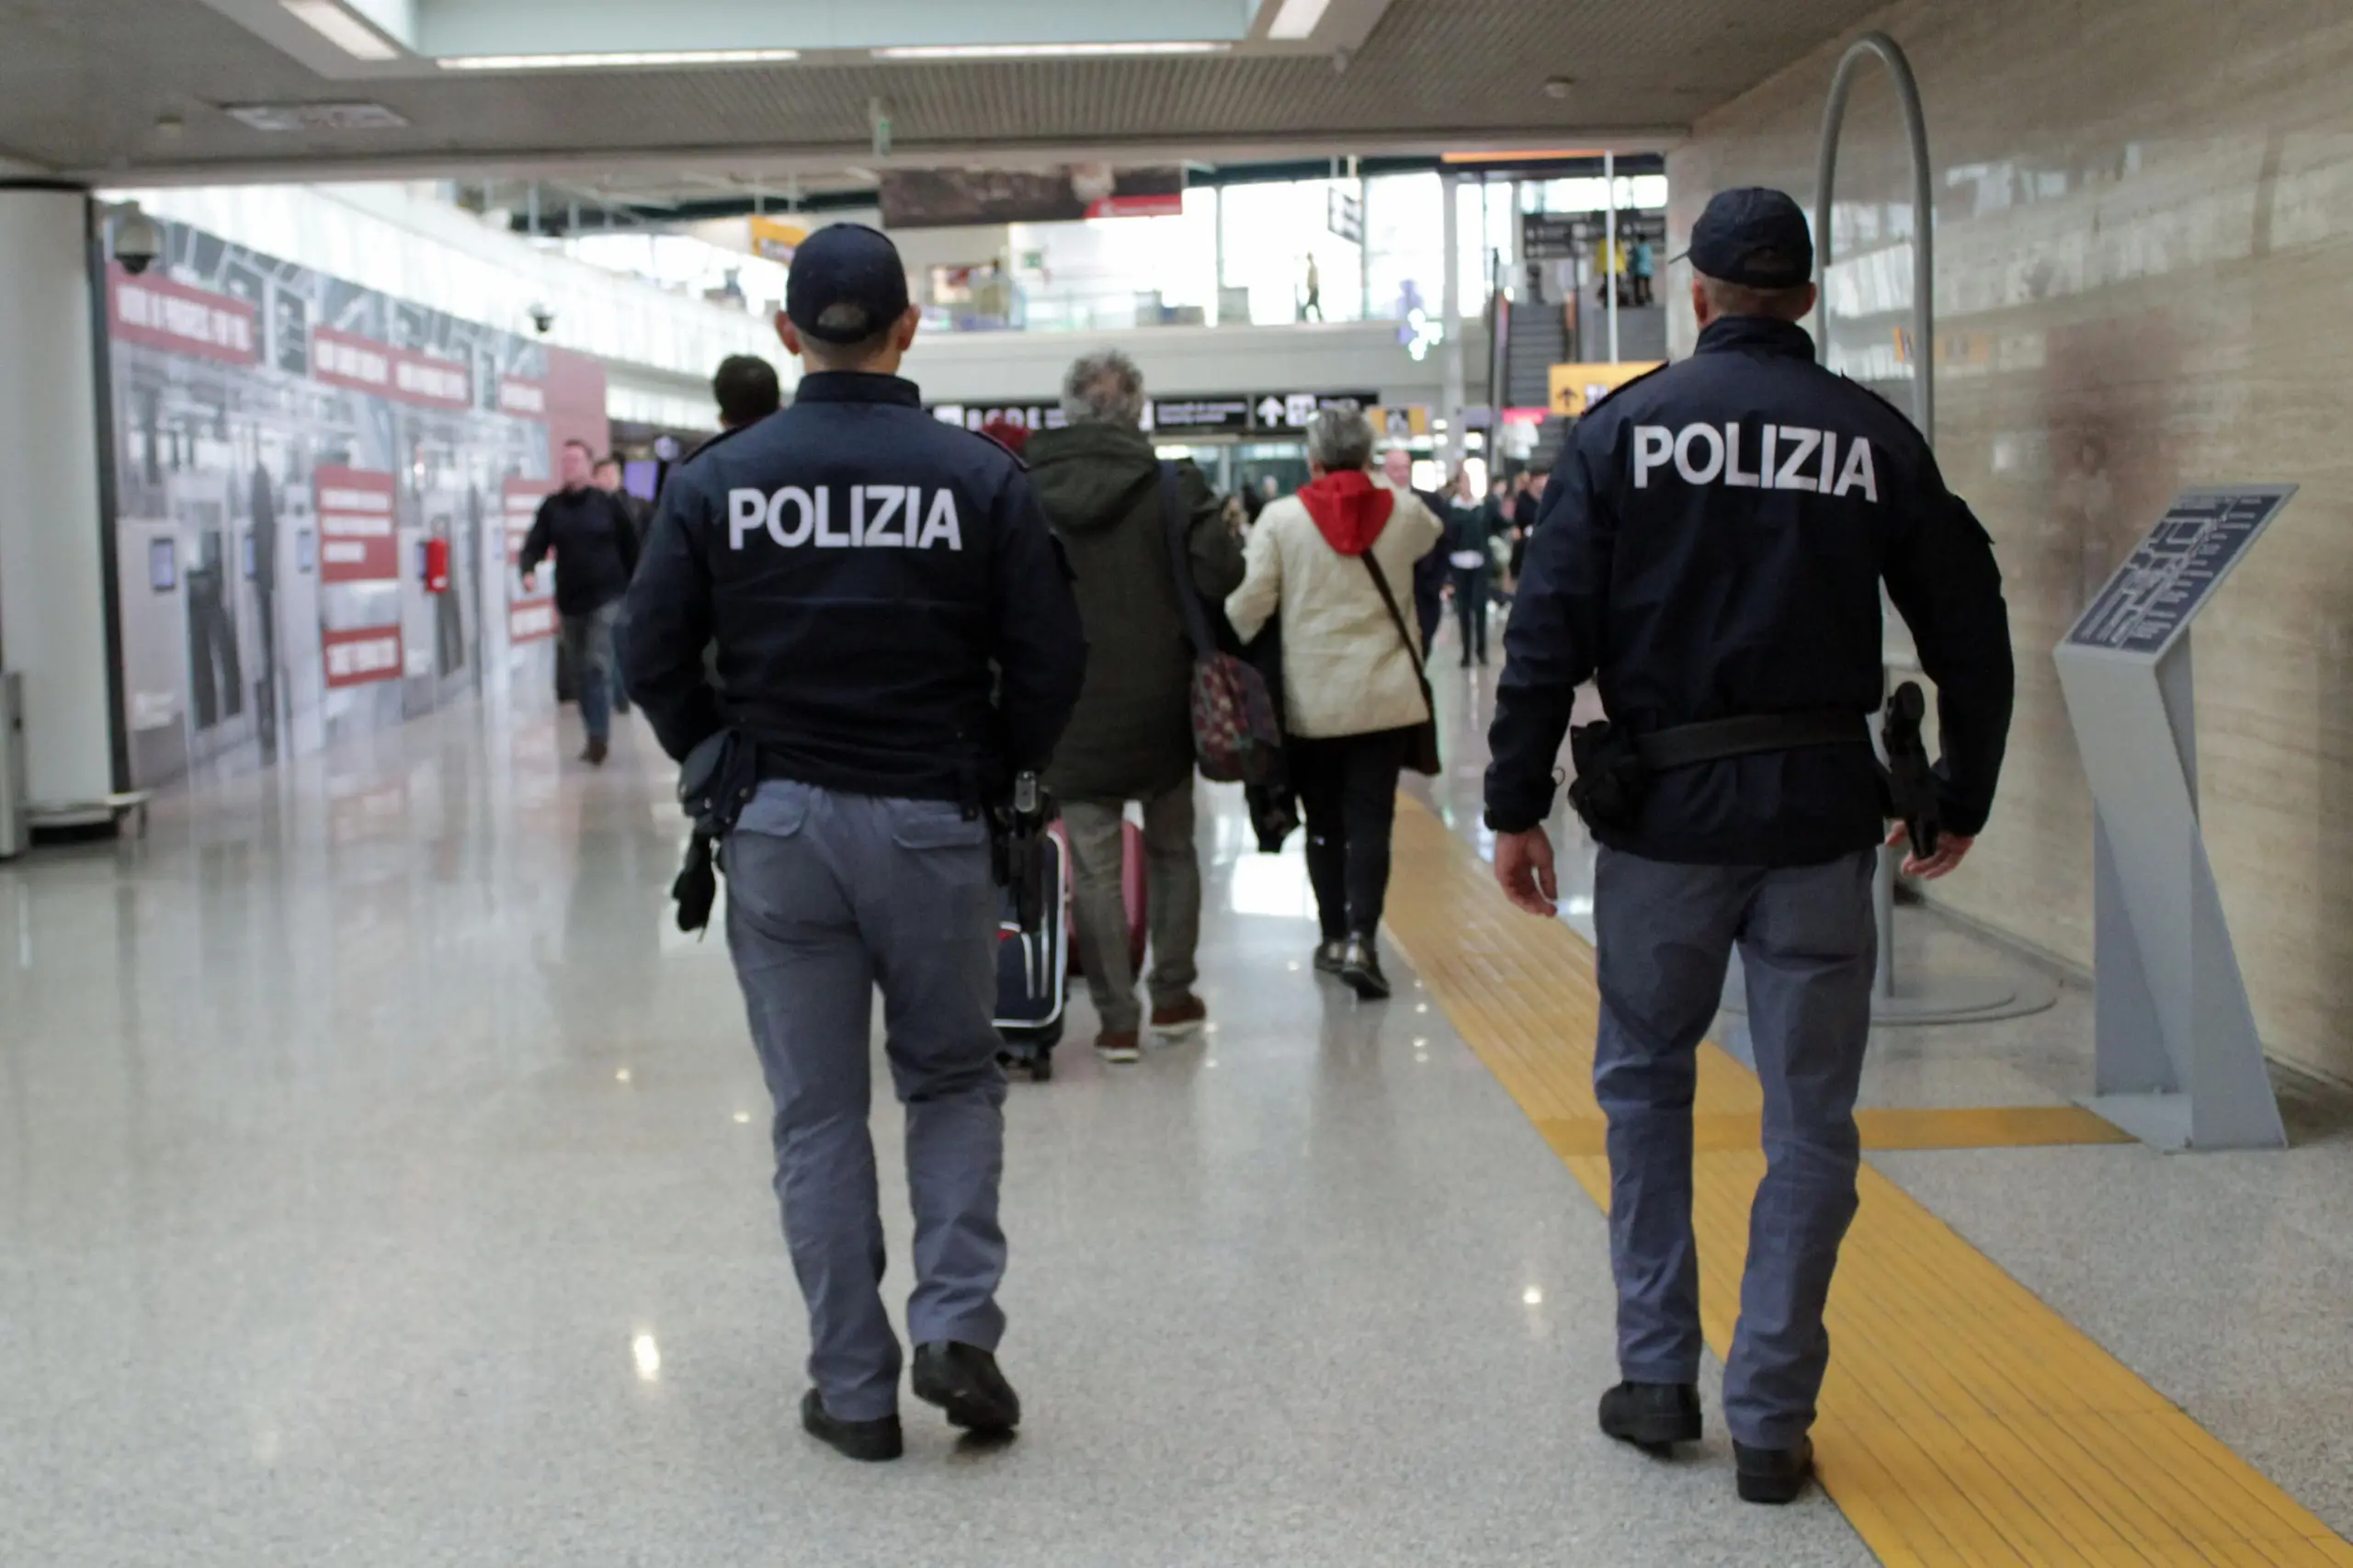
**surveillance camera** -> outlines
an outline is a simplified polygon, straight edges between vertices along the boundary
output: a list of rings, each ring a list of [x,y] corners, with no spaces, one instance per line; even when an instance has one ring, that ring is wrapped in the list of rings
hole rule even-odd
[[[114,258],[128,271],[135,275],[142,273],[161,257],[165,244],[159,225],[133,203],[125,209],[115,222],[112,247]]]
[[[556,318],[554,309],[543,304],[535,304],[529,308],[529,315],[537,332],[543,336],[551,331]]]

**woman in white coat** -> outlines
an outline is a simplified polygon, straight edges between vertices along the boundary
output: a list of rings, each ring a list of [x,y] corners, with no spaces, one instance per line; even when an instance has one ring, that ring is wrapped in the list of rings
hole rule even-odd
[[[1389,877],[1395,793],[1412,731],[1429,717],[1421,677],[1422,652],[1411,610],[1414,564],[1438,544],[1443,526],[1411,492],[1393,489],[1370,472],[1375,437],[1368,420],[1352,408],[1319,414],[1307,431],[1312,482],[1298,494],[1266,506],[1247,542],[1245,582],[1226,600],[1227,616],[1245,642],[1280,613],[1290,772],[1305,816],[1308,862],[1323,929],[1314,964],[1369,999],[1389,995],[1376,941]],[[1385,604],[1375,570],[1391,592]]]

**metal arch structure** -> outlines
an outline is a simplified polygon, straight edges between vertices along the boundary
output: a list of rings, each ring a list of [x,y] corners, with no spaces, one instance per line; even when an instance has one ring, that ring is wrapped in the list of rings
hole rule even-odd
[[[1933,278],[1934,274],[1933,185],[1927,128],[1916,80],[1902,46],[1885,33],[1874,31],[1859,38],[1844,53],[1836,69],[1825,106],[1818,153],[1814,229],[1820,272],[1825,280],[1834,256],[1833,212],[1838,151],[1844,118],[1858,70],[1869,57],[1881,61],[1890,74],[1904,120],[1913,175],[1914,237],[1913,335],[1915,421],[1933,447],[1935,437]],[[1827,301],[1817,305],[1817,328],[1827,328]]]
[[[1915,78],[1901,45],[1883,32],[1872,31],[1856,40],[1840,58],[1826,102],[1819,147],[1813,226],[1820,274],[1824,279],[1834,256],[1832,220],[1839,138],[1857,73],[1867,59],[1880,60],[1890,74],[1904,120],[1912,166],[1915,222],[1912,350],[1915,422],[1932,446],[1935,438],[1932,176],[1925,118]],[[1871,1017],[1875,1027],[1990,1021],[2040,1012],[2056,1003],[2056,987],[2040,974],[1946,975],[1931,972],[1899,984],[1894,956],[1894,893],[1901,851],[1882,848],[1873,885],[1878,948]],[[1729,1043],[1735,1055],[1754,1062],[1746,1027],[1745,978],[1735,967],[1725,990],[1725,1010],[1740,1020]],[[1817,305],[1814,329],[1827,354],[1827,297]]]

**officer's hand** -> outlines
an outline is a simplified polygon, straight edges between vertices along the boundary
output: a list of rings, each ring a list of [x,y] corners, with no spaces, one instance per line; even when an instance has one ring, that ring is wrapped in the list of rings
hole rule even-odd
[[[536,569],[520,574],[520,581],[523,590],[527,592],[535,591],[537,573]]]
[[[1925,859],[1915,854],[1908,855],[1901,869],[1904,875],[1930,881],[1941,878],[1960,867],[1973,844],[1973,838],[1940,832],[1936,853]],[[1909,829],[1904,824],[1897,823],[1887,841],[1888,846],[1902,846],[1909,841]]]
[[[1512,903],[1527,913],[1550,918],[1557,915],[1557,884],[1553,848],[1541,827],[1497,836],[1494,864],[1496,879]]]

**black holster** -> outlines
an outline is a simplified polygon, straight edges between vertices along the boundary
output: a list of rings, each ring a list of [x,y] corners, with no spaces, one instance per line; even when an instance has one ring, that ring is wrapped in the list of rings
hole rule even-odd
[[[1026,935],[1042,930],[1051,897],[1058,897],[1061,891],[1051,875],[1051,859],[1046,842],[1049,825],[1056,813],[1055,801],[1032,773],[1019,776],[1010,798],[989,810],[993,869],[997,883],[1011,892],[1017,926]]]
[[[699,744],[682,763],[677,799],[695,827],[672,891],[678,930],[690,934],[707,929],[717,893],[718,846],[732,830],[760,783],[759,749],[735,730],[723,730]]]
[[[1936,854],[1941,829],[1938,780],[1921,733],[1926,707],[1924,696],[1917,683],[1904,682],[1889,699],[1883,715],[1881,738],[1885,756],[1884,776],[1888,815],[1904,822],[1915,855],[1926,858]]]

